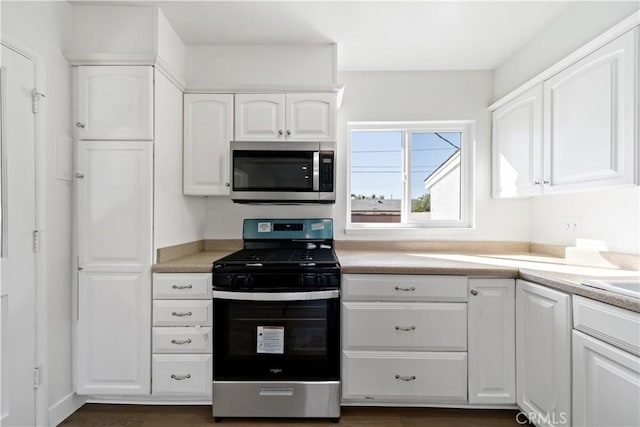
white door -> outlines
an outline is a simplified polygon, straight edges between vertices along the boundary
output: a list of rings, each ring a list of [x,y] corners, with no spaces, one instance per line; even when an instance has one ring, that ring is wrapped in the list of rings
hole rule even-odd
[[[77,155],[78,261],[78,311],[76,333],[77,352],[76,357],[76,391],[80,394],[148,394],[150,389],[150,374],[151,292],[150,281],[152,205],[152,143],[131,141],[79,141]]]
[[[573,336],[573,420],[575,426],[640,426],[640,358],[575,330]]]
[[[631,184],[634,179],[634,122],[638,113],[634,105],[637,90],[636,45],[637,29],[626,33],[544,82],[545,124],[544,149],[545,155],[545,180],[550,182],[545,188],[545,192],[586,187],[591,188],[598,185]]]
[[[495,198],[518,197],[540,194],[542,190],[542,95],[542,84],[539,84],[505,105],[492,112],[493,174],[493,193]]]
[[[228,195],[230,188],[230,142],[233,138],[233,95],[227,94],[184,94],[184,118],[183,191],[185,195],[196,195],[200,196],[217,195]]]
[[[84,140],[105,140],[109,139],[130,140],[153,140],[153,86],[152,67],[146,66],[81,66],[74,68],[76,82],[77,100],[74,104],[76,111],[74,123],[77,137]]]
[[[2,260],[0,287],[1,303],[1,394],[0,398],[2,426],[35,426],[35,398],[34,379],[36,331],[35,313],[36,297],[36,264],[33,249],[33,232],[35,228],[35,121],[32,109],[32,91],[35,81],[35,66],[33,61],[4,46],[2,50],[2,117],[4,153],[2,183],[6,191],[2,214],[2,220],[5,226],[6,251]]]
[[[331,93],[297,94],[286,94],[286,141],[335,141],[336,137],[335,124],[337,111],[336,104],[336,93]]]
[[[285,141],[285,94],[235,94],[235,140],[242,141]]]
[[[515,296],[515,281],[511,279],[469,279],[468,321],[469,395],[469,403],[504,404],[515,403]]]
[[[516,289],[516,364],[517,404],[537,426],[551,426],[561,422],[565,425],[571,425],[571,323],[570,296],[552,289],[518,279]]]

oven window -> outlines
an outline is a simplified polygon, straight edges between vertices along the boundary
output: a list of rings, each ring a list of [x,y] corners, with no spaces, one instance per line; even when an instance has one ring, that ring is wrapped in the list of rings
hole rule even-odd
[[[313,151],[256,151],[234,150],[233,155],[233,171],[234,175],[233,184],[234,191],[313,191]]]
[[[324,301],[303,302],[293,301],[294,302],[245,303],[230,303],[228,317],[230,328],[228,353],[230,357],[243,357],[254,356],[258,354],[281,354],[290,357],[323,356],[327,354],[327,328],[326,305]]]

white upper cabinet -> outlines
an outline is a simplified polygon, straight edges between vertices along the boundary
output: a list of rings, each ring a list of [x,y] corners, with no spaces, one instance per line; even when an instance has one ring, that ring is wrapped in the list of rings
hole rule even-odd
[[[291,141],[335,141],[335,124],[337,111],[336,104],[336,96],[334,93],[316,94],[286,94],[286,140]]]
[[[527,196],[540,193],[541,189],[540,185],[542,170],[542,84],[539,84],[493,112],[492,118],[493,170],[493,187],[494,197],[514,197]]]
[[[183,191],[185,195],[211,196],[228,195],[230,186],[229,158],[230,142],[233,138],[233,94],[184,94],[184,116]]]
[[[76,91],[77,98],[74,125],[77,138],[87,140],[153,140],[153,86],[152,67],[146,66],[81,66],[73,68],[77,78]]]
[[[292,94],[235,94],[235,140],[242,141],[335,141],[336,104],[336,93],[296,93]]]
[[[607,184],[631,184],[634,180],[634,118],[637,74],[636,65],[636,31],[629,31],[546,81],[544,85],[545,121],[544,141],[545,161],[544,175],[549,182],[545,192],[561,189],[581,188]]]
[[[239,141],[285,141],[285,94],[235,94],[235,139]]]
[[[633,184],[638,160],[636,131],[638,110],[637,28],[628,31],[578,61],[574,62],[505,103],[500,101],[492,116],[493,166],[493,195],[498,198],[515,197]]]

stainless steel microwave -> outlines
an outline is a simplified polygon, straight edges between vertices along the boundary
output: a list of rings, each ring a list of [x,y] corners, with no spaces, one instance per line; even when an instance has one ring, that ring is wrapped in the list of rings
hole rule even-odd
[[[237,203],[335,203],[335,162],[336,142],[249,142],[231,141],[231,168],[232,174],[231,199]]]

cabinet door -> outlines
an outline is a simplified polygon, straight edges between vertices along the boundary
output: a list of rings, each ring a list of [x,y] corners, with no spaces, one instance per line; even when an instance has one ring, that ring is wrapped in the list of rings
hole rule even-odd
[[[76,393],[81,394],[100,394],[113,395],[150,394],[150,353],[151,339],[149,279],[147,272],[97,272],[84,270],[79,272],[78,297],[78,316],[76,334]]]
[[[151,242],[152,189],[152,144],[148,142],[124,141],[80,141],[78,145],[77,160],[77,178],[76,182],[78,213],[78,258],[79,266],[96,271],[139,271],[150,264]]]
[[[636,31],[629,31],[556,75],[544,83],[545,123],[544,148],[545,154],[545,180],[550,182],[545,188],[545,192],[559,191],[578,188],[589,188],[605,185],[632,184],[634,179],[634,118],[638,113],[635,105],[637,71],[636,66]]]
[[[230,186],[230,142],[233,138],[233,95],[201,94],[184,94],[184,120],[183,191],[185,195],[228,195]]]
[[[336,94],[332,93],[317,93],[313,94],[286,94],[286,141],[336,141],[336,136],[335,125],[337,112],[336,105]]]
[[[573,423],[577,426],[640,426],[640,358],[575,330],[573,336]]]
[[[75,69],[77,95],[75,128],[78,139],[107,140],[115,139],[134,140],[153,140],[153,86],[152,67],[144,66],[82,66]]]
[[[570,418],[571,392],[571,334],[570,301],[569,295],[529,282],[518,280],[516,290],[516,364],[517,404],[536,424],[552,426],[554,421],[566,420],[566,425],[572,425]]]
[[[469,344],[468,348],[469,368],[469,403],[499,404],[516,403],[515,390],[515,281],[511,279],[469,279],[470,295],[468,305],[468,335]]]
[[[151,260],[152,170],[152,144],[148,142],[124,141],[79,141],[77,154],[78,176],[77,182],[78,284],[77,298],[78,310],[76,329],[76,391],[80,394],[149,394],[151,314],[150,264]]]
[[[542,84],[539,84],[505,105],[493,111],[492,116],[493,171],[492,172],[494,197],[499,198],[528,196],[541,193],[542,155]]]
[[[235,94],[235,140],[242,141],[285,141],[285,94]]]

